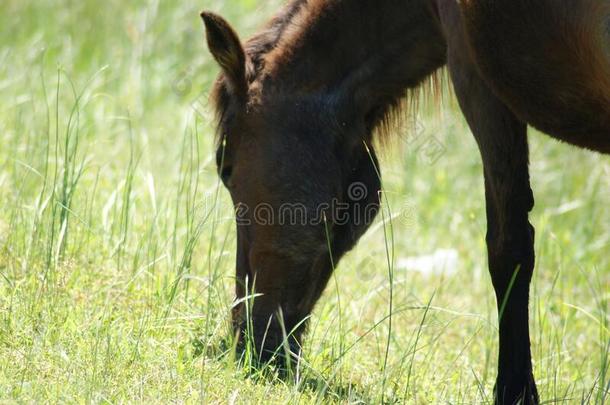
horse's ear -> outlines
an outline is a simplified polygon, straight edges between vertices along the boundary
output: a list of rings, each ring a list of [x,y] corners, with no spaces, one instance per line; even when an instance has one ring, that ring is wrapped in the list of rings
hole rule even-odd
[[[240,95],[246,94],[247,90],[246,67],[246,55],[240,40],[237,34],[227,21],[221,17],[213,13],[207,12],[202,12],[201,16],[205,24],[207,41],[208,47],[214,58],[221,67],[232,90],[236,92]]]

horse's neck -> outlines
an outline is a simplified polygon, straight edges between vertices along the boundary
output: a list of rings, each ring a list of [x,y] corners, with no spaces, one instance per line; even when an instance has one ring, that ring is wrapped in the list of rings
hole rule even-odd
[[[273,49],[265,55],[261,81],[267,84],[271,89],[299,93],[322,92],[342,87],[346,91],[357,91],[367,97],[392,100],[404,94],[405,89],[414,87],[438,67],[444,64],[445,46],[430,0],[310,0],[302,3],[298,11],[292,15],[290,23],[285,25]]]

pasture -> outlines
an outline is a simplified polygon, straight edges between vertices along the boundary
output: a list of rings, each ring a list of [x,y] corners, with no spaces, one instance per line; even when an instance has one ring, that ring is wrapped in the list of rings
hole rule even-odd
[[[204,43],[204,29],[198,14],[203,7],[221,13],[247,38],[274,13],[281,1],[217,0],[203,4],[152,0],[119,1],[5,0],[0,18],[0,324],[0,402],[321,403],[490,403],[496,370],[497,332],[496,302],[487,269],[485,242],[486,227],[481,158],[446,80],[441,101],[421,99],[418,111],[410,111],[380,154],[385,196],[382,214],[356,248],[342,260],[314,312],[305,341],[303,357],[292,379],[282,381],[272,367],[256,367],[248,356],[238,361],[233,357],[230,316],[234,288],[235,226],[231,202],[216,173],[213,116],[207,96],[218,70]],[[534,370],[541,398],[549,402],[602,404],[610,400],[610,158],[568,146],[530,130],[531,174],[537,204],[530,219],[536,228],[536,267],[529,306]]]

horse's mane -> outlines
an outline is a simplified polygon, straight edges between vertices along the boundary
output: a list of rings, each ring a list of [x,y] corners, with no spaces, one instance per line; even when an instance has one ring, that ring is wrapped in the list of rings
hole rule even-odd
[[[316,29],[316,21],[324,11],[325,7],[332,6],[338,2],[331,0],[290,0],[264,27],[261,31],[247,41],[244,46],[248,61],[247,72],[247,79],[252,88],[253,98],[256,102],[261,82],[267,79],[272,79],[274,72],[291,57],[292,50],[311,29]],[[390,135],[399,127],[409,129],[408,125],[416,123],[414,118],[418,111],[421,103],[431,99],[438,102],[444,92],[444,87],[447,82],[445,69],[439,69],[433,74],[429,76],[417,86],[406,90],[401,94],[390,99],[383,110],[379,112],[374,128],[375,138],[383,143],[390,139]],[[211,94],[211,99],[217,113],[217,122],[220,127],[227,113],[231,100],[230,92],[221,73],[215,84]],[[222,134],[216,133],[219,141]]]

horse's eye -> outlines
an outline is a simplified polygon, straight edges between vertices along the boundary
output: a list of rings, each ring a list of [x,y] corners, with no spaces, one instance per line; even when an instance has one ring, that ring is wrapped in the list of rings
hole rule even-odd
[[[232,166],[226,166],[221,170],[220,175],[220,177],[225,186],[229,187],[230,183],[230,179],[232,174]]]

